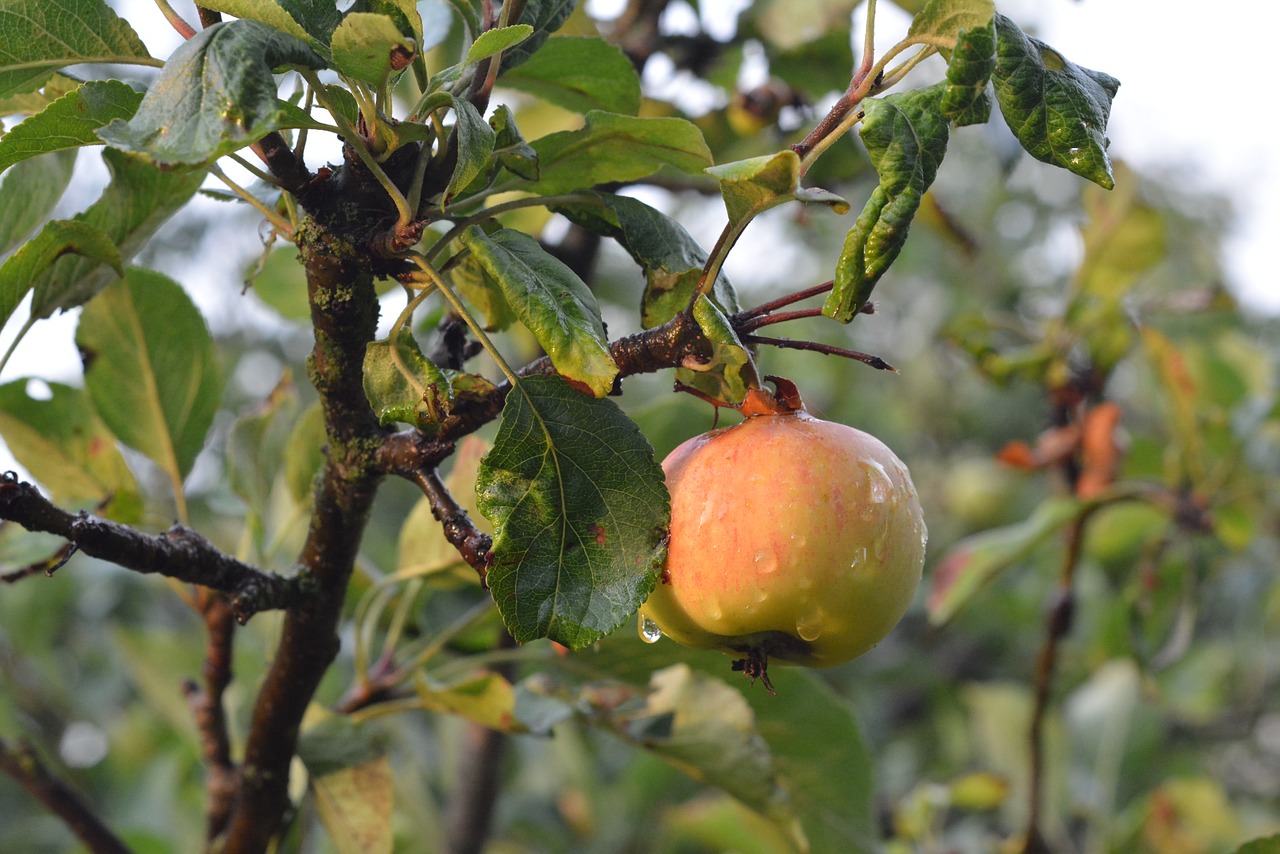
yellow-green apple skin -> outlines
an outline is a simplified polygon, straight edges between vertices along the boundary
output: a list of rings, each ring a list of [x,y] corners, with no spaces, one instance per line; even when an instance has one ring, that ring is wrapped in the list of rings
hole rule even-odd
[[[662,577],[640,612],[642,633],[654,639],[653,625],[681,644],[738,655],[762,652],[768,659],[822,668],[841,664],[872,648],[898,623],[911,602],[921,577],[927,534],[918,495],[905,465],[878,439],[854,428],[818,419],[801,410],[749,416],[741,424],[709,432],[680,444],[662,463],[673,504],[669,549]]]

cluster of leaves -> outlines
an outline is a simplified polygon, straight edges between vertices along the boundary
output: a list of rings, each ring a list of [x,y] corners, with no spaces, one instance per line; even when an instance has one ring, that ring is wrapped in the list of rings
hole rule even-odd
[[[785,85],[844,92],[829,121],[793,142],[768,128],[746,142],[724,136],[725,111],[690,119],[643,98],[634,45],[623,52],[568,0],[495,3],[362,0],[343,13],[322,3],[221,1],[200,4],[211,20],[162,63],[102,0],[0,1],[0,113],[24,117],[0,138],[0,326],[30,309],[18,337],[55,312],[83,306],[76,341],[86,359],[82,388],[23,379],[0,386],[0,429],[11,451],[58,504],[145,526],[168,509],[160,489],[141,487],[157,469],[167,481],[177,518],[217,532],[250,561],[286,570],[299,550],[326,444],[334,456],[343,431],[285,377],[265,403],[237,409],[219,366],[235,356],[235,342],[215,340],[189,296],[169,276],[131,264],[167,220],[202,192],[246,201],[285,242],[262,258],[254,287],[287,321],[306,321],[338,295],[314,293],[313,244],[405,289],[404,308],[385,337],[356,352],[366,403],[388,434],[453,442],[499,412],[502,422],[488,440],[467,440],[440,485],[492,541],[481,558],[488,592],[478,585],[432,515],[440,515],[431,493],[416,502],[392,493],[374,517],[350,596],[353,648],[338,670],[353,687],[316,698],[351,713],[331,718],[314,702],[298,749],[309,773],[309,809],[341,850],[388,850],[394,835],[436,840],[442,830],[423,805],[452,790],[458,760],[439,762],[421,782],[388,755],[448,743],[457,725],[445,717],[385,731],[370,719],[392,711],[431,710],[508,733],[590,733],[556,739],[569,748],[528,746],[530,768],[541,751],[572,750],[575,743],[607,758],[619,742],[668,764],[642,762],[597,793],[560,757],[556,781],[592,802],[577,812],[567,799],[556,821],[584,835],[613,795],[641,809],[666,804],[662,836],[652,844],[730,846],[743,831],[761,850],[870,850],[875,847],[870,758],[847,705],[827,684],[805,672],[773,678],[786,704],[724,684],[722,662],[611,634],[636,611],[658,576],[668,505],[653,446],[671,445],[660,418],[610,399],[625,374],[676,367],[677,379],[727,403],[757,382],[756,355],[739,334],[730,279],[721,270],[731,249],[761,213],[795,200],[843,214],[851,206],[834,193],[806,185],[841,153],[830,147],[856,121],[876,182],[834,265],[834,284],[823,312],[847,324],[865,308],[873,290],[904,250],[956,128],[987,121],[994,101],[1025,151],[1108,188],[1114,184],[1104,132],[1117,81],[1077,66],[978,0],[931,0],[883,58],[868,55],[851,80],[848,0],[811,5],[841,23],[810,29],[786,2],[759,2],[743,14],[738,43],[717,48],[724,69],[736,69],[743,40],[757,36]],[[1083,360],[1102,383],[1144,347],[1169,393],[1177,452],[1163,473],[1164,495],[1213,498],[1244,392],[1205,416],[1202,387],[1187,385],[1182,350],[1168,336],[1129,324],[1125,296],[1161,255],[1129,219],[1133,196],[1096,214],[1099,231],[1062,314],[1024,331],[1035,352],[1011,353],[981,319],[956,338],[1001,380],[1016,372],[1049,389],[1068,387]],[[700,334],[696,353],[673,363],[622,367],[602,315],[605,289],[538,239],[548,210],[617,245],[642,271],[643,285],[626,284],[625,310],[653,334],[690,317]],[[1012,569],[1071,521],[1120,509],[1149,467],[1115,477],[1111,493],[1046,501],[1029,519],[955,546],[929,613],[941,623],[960,611],[996,573]],[[167,723],[181,734],[192,728],[174,687],[199,668],[169,657],[178,639],[151,591],[152,613],[131,615],[112,636],[134,684]],[[618,187],[647,182],[720,193],[728,221],[715,247],[704,249],[678,220]],[[97,202],[69,219],[51,219],[83,147],[101,144],[110,179]],[[255,685],[275,640],[269,615],[240,630],[235,673],[242,684]],[[301,179],[285,170],[325,134],[342,140],[345,164]],[[935,85],[879,97],[932,54],[948,63]],[[138,83],[71,75],[99,64],[159,67],[140,93]],[[1237,546],[1251,534],[1249,514],[1198,505]],[[26,562],[48,552],[48,540],[5,533],[6,561]],[[194,463],[212,443],[225,475],[214,488],[192,488]],[[1177,501],[1164,508],[1156,554],[1186,532]],[[463,342],[426,348],[420,343],[442,317],[444,329],[467,330]],[[226,697],[231,719],[246,722],[252,696]],[[667,769],[676,767],[733,799],[706,795]],[[478,341],[497,370],[487,373],[467,363]],[[581,652],[562,658],[533,640],[549,638]],[[224,437],[212,430],[219,408],[236,416]],[[510,819],[501,833],[517,839],[531,817]],[[547,357],[513,369],[504,352]],[[438,292],[443,301],[425,320],[413,314]],[[196,774],[193,747],[173,773]],[[3,726],[33,709],[5,705]],[[499,625],[525,646],[498,646]],[[517,786],[512,798],[536,797],[537,787]],[[535,671],[522,677],[505,668],[511,661]]]

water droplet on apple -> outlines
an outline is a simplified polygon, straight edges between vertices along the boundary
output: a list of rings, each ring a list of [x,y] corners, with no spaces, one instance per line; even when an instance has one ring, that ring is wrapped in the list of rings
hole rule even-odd
[[[884,467],[878,460],[867,459],[863,461],[868,476],[868,490],[869,500],[874,504],[882,504],[889,500],[893,493],[893,483]]]
[[[639,632],[641,639],[647,643],[655,643],[662,638],[662,632],[659,626],[648,617],[642,616],[639,625]]]
[[[754,594],[754,598],[757,603],[764,603],[769,597],[766,591],[761,589],[757,589]]]
[[[877,533],[873,541],[872,547],[877,561],[883,561],[890,536],[890,527],[886,524]]]
[[[778,566],[778,561],[776,556],[772,551],[765,549],[758,549],[755,553],[754,558],[754,562],[757,573],[762,574],[769,574],[777,570]]]
[[[824,615],[821,609],[816,609],[803,615],[797,620],[796,631],[798,636],[804,641],[811,642],[821,636]]]
[[[853,553],[850,570],[858,570],[862,564],[867,560],[867,550],[864,546]]]

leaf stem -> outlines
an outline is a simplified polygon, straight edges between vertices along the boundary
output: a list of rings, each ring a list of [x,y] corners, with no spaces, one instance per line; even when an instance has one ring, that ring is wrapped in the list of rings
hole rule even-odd
[[[154,0],[156,5],[169,23],[184,39],[190,39],[196,35],[196,30],[188,23],[173,9],[168,0]]]
[[[829,280],[821,284],[786,295],[738,313],[735,317],[736,321],[741,322],[772,313],[778,309],[830,291],[834,285],[834,280]]]
[[[261,213],[279,232],[287,237],[293,234],[293,224],[284,218],[276,211],[266,205],[232,180],[216,165],[212,165],[208,171],[225,184],[230,190]]]
[[[476,320],[469,310],[453,290],[436,271],[426,257],[416,252],[410,252],[407,256],[422,272],[430,283],[440,290],[453,309],[464,321],[494,361],[513,388],[519,388],[519,382],[516,372],[506,361],[480,324]]]
[[[441,251],[468,227],[503,213],[528,207],[539,206],[551,207],[563,204],[585,204],[602,205],[600,199],[592,193],[569,193],[555,196],[531,196],[513,200],[482,209],[459,220],[455,220],[455,224],[424,253],[425,257],[433,263]]]

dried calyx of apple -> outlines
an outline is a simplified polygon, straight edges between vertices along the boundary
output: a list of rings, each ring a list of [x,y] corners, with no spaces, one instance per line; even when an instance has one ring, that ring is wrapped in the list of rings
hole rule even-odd
[[[740,658],[733,666],[772,689],[766,672],[769,660],[825,668],[843,663],[874,647],[902,618],[920,581],[927,536],[919,499],[905,464],[878,439],[857,429],[815,418],[806,411],[793,382],[769,376],[778,393],[753,388],[739,407],[744,422],[697,436],[678,446],[662,463],[672,500],[670,545],[660,581],[640,611],[641,636],[650,643],[665,635],[689,647],[718,650]]]

